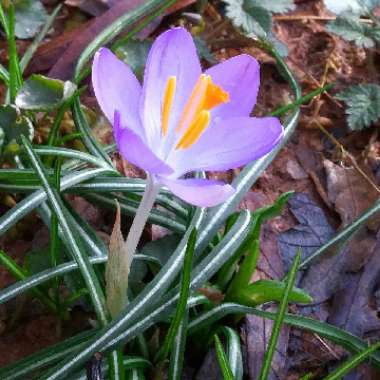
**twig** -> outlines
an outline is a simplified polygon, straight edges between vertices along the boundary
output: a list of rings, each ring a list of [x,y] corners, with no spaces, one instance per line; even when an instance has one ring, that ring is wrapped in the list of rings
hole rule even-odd
[[[274,19],[278,21],[306,21],[310,20],[323,21],[334,21],[336,18],[336,16],[325,16],[305,15],[278,15],[274,16]],[[364,18],[360,18],[360,21],[364,23],[372,24],[374,20]]]

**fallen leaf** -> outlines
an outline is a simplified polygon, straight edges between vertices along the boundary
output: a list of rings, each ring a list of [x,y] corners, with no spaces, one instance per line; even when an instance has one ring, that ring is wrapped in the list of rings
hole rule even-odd
[[[368,333],[375,330],[380,330],[380,321],[376,307],[375,292],[380,273],[380,243],[378,243],[372,251],[370,260],[359,273],[350,274],[348,283],[346,287],[335,294],[333,301],[329,322],[339,327],[360,337],[364,336]]]
[[[246,369],[248,374],[248,379],[253,380],[257,379],[263,362],[263,358],[270,338],[273,326],[273,321],[263,318],[251,315],[248,315],[245,320],[242,330],[242,339],[244,343]],[[271,380],[281,380],[285,377],[287,366],[287,348],[290,328],[284,325],[281,331],[272,362],[272,369],[268,379]],[[275,311],[275,307],[271,307],[268,311]]]
[[[289,269],[297,249],[301,247],[302,255],[302,260],[304,260],[312,254],[318,248],[334,236],[335,232],[333,228],[328,221],[322,209],[304,193],[296,193],[289,199],[288,203],[291,211],[299,223],[293,228],[279,235],[278,241],[281,254],[287,269]]]
[[[327,192],[329,200],[335,207],[341,218],[343,227],[350,224],[377,200],[379,194],[377,192],[364,177],[353,167],[346,168],[335,164],[326,159],[323,162],[327,176]]]

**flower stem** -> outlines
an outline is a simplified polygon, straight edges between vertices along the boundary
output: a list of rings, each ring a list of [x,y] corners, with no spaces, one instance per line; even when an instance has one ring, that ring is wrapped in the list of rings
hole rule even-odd
[[[156,197],[159,193],[160,187],[153,177],[152,179],[148,174],[147,182],[144,194],[136,213],[131,227],[126,240],[126,250],[131,257],[131,262],[136,251],[137,246],[139,242],[151,210],[155,201]]]

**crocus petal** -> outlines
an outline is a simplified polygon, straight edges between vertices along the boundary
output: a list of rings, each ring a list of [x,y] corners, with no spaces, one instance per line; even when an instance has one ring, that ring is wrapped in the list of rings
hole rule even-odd
[[[242,54],[229,59],[208,69],[205,73],[211,76],[214,83],[220,86],[229,93],[230,101],[215,108],[212,112],[212,118],[219,119],[228,117],[243,116],[249,116],[256,102],[260,81],[259,63],[252,57],[246,54]]]
[[[155,155],[143,141],[142,138],[129,128],[121,128],[120,123],[120,114],[115,111],[114,126],[114,135],[120,154],[129,162],[139,167],[147,172],[154,174],[168,175],[172,173],[173,169]]]
[[[174,28],[160,35],[155,41],[151,49],[147,60],[144,78],[143,91],[141,105],[141,117],[144,123],[148,140],[151,146],[156,146],[161,138],[161,123],[162,103],[169,77],[176,76],[176,87],[174,99],[169,121],[169,131],[177,124],[182,111],[201,72],[201,68],[194,43],[190,34],[184,28]]]
[[[97,100],[103,112],[107,117],[111,124],[113,123],[115,110],[121,111],[121,124],[127,127],[141,136],[145,136],[141,123],[139,113],[139,101],[141,93],[141,86],[137,79],[129,67],[115,56],[111,51],[106,48],[102,48],[96,54],[93,62],[92,71],[92,82]]]
[[[184,179],[170,180],[166,178],[160,179],[160,180],[164,185],[168,187],[170,191],[180,198],[187,202],[196,206],[205,207],[210,207],[215,206],[223,202],[233,195],[235,190],[232,186],[219,181],[202,179]]]
[[[188,149],[176,150],[173,155],[168,161],[175,170],[176,175],[180,176],[188,172],[195,170],[227,170],[241,166],[264,155],[273,149],[281,139],[283,134],[283,128],[279,120],[273,117],[256,118],[242,117],[238,117],[224,120],[206,130],[200,138],[193,146]]]

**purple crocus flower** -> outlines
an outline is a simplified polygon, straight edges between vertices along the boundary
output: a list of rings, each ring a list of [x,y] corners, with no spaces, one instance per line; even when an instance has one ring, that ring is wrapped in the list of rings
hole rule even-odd
[[[146,171],[155,182],[170,189],[174,194],[191,204],[208,207],[221,203],[234,193],[233,187],[222,182],[204,179],[183,179],[184,175],[197,170],[214,171],[223,171],[241,166],[264,155],[273,149],[283,136],[283,128],[278,119],[273,117],[256,118],[249,116],[256,101],[259,85],[259,66],[256,60],[247,54],[238,55],[202,72],[194,43],[190,34],[184,28],[174,28],[163,33],[155,40],[148,57],[142,86],[128,66],[118,59],[106,48],[99,49],[93,61],[92,79],[96,97],[104,114],[113,125],[114,135],[119,151],[125,159]]]

